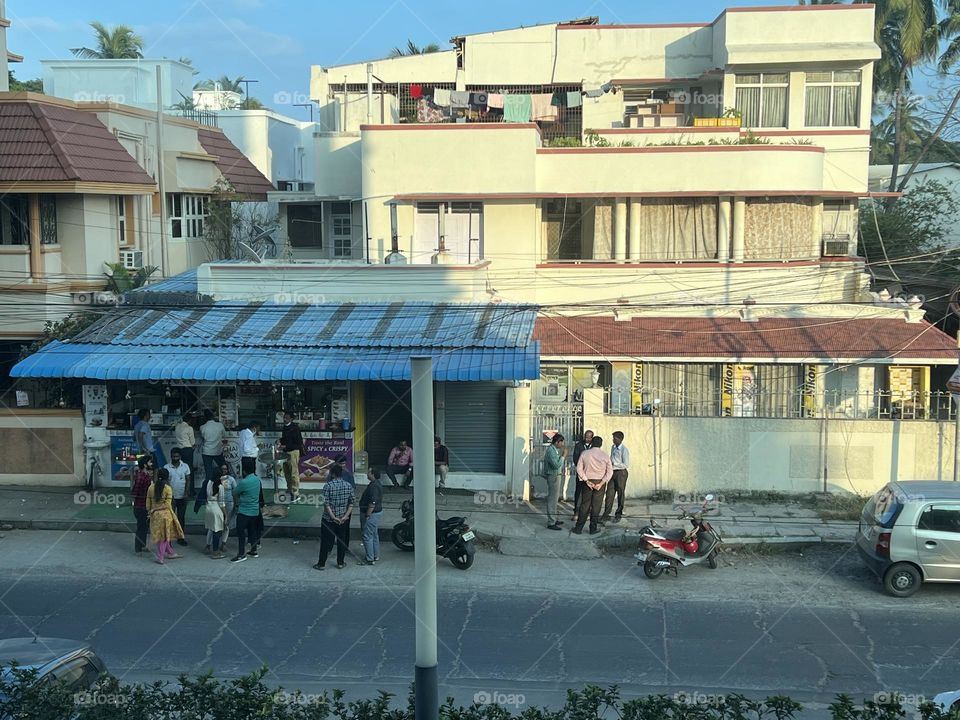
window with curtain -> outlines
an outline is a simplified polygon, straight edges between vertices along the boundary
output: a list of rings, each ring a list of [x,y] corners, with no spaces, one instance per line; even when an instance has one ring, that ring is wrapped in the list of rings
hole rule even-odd
[[[7,194],[0,197],[0,239],[3,245],[26,245],[30,244],[29,219],[29,203],[27,194]]]
[[[741,126],[746,127],[787,127],[788,73],[754,73],[752,74],[736,74],[735,79],[735,107],[741,114]]]
[[[813,206],[808,202],[785,198],[751,198],[746,201],[744,237],[745,258],[749,260],[785,260],[811,258],[813,253],[814,213]]]
[[[858,127],[861,84],[861,71],[841,70],[841,71],[806,72],[805,103],[805,125],[809,127]]]
[[[440,239],[443,238],[443,248],[455,262],[465,264],[470,263],[482,258],[483,204],[478,202],[418,202],[416,208],[414,246],[412,262],[429,263],[441,247]]]
[[[782,365],[764,364],[754,366],[756,392],[754,402],[755,417],[789,418],[801,416],[803,382],[801,365]]]
[[[609,259],[612,245],[613,223],[613,200],[566,197],[545,201],[543,205],[543,229],[546,246],[547,260],[575,260]]]
[[[717,198],[644,198],[641,205],[640,228],[641,258],[656,261],[699,260],[716,258],[718,243]]]

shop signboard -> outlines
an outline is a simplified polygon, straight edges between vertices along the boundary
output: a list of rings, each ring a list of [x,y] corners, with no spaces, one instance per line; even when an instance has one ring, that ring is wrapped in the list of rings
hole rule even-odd
[[[136,443],[133,433],[123,433],[119,434],[112,434],[110,438],[110,480],[115,483],[121,483],[127,485],[131,483],[137,467],[136,456]]]
[[[353,472],[353,438],[332,437],[328,438],[318,437],[305,437],[304,442],[304,451],[300,459],[300,478],[302,482],[325,482],[328,478],[330,468],[339,455],[346,456],[346,469]]]

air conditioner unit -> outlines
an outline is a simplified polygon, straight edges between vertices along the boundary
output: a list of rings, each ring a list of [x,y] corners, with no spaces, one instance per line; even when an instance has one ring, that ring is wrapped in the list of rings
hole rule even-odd
[[[120,253],[120,262],[125,269],[132,270],[141,269],[143,266],[143,252],[140,250],[122,250]]]
[[[853,248],[851,247],[852,241],[850,234],[824,234],[822,237],[822,257],[847,257],[851,255]]]

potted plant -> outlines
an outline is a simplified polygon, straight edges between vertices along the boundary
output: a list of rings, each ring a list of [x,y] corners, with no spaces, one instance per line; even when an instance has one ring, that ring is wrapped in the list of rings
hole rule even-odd
[[[717,126],[721,127],[741,127],[742,119],[742,114],[738,109],[730,107],[732,108],[726,108],[722,116],[718,120]]]

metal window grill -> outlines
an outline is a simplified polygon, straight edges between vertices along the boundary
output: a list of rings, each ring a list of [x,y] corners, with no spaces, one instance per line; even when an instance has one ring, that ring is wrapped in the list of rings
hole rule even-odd
[[[417,99],[410,94],[411,84],[420,86],[425,96],[430,97],[435,89],[455,90],[455,83],[374,83],[372,87],[376,117],[381,118],[381,98],[387,96],[396,98],[399,122],[417,124]],[[582,106],[573,108],[563,107],[558,108],[559,114],[557,121],[536,121],[540,127],[545,141],[563,137],[580,138],[583,131]],[[466,85],[467,92],[489,92],[507,94],[534,94],[578,92],[583,89],[578,85],[503,85]],[[351,95],[367,92],[367,84],[350,83],[345,86],[341,84],[330,84],[331,95],[335,98],[344,94]],[[471,115],[464,118],[468,122],[498,123],[503,121],[502,110],[491,109],[484,114]],[[390,118],[383,116],[382,122],[391,122]],[[458,118],[450,117],[446,122],[455,122]]]

